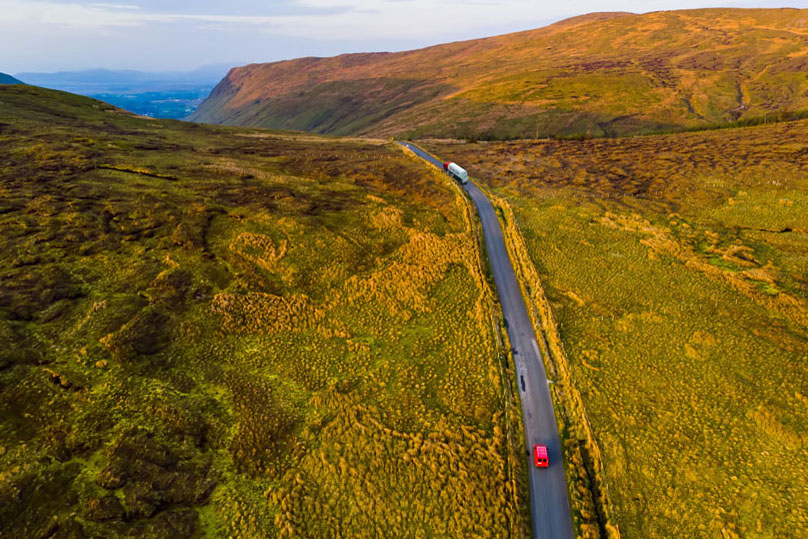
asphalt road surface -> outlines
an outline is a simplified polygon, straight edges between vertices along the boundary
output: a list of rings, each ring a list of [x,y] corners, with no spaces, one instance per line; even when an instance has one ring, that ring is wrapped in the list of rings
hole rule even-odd
[[[526,444],[525,458],[528,464],[531,514],[533,529],[533,537],[543,539],[569,539],[573,537],[570,509],[560,443],[547,378],[535,335],[505,244],[501,227],[492,204],[477,186],[470,182],[463,187],[476,205],[482,224],[489,258],[513,351],[517,377],[517,384],[521,398]],[[538,468],[534,467],[532,451],[534,444],[547,445],[550,463],[548,468]],[[443,163],[417,147],[401,141],[401,144],[430,163],[443,170]]]

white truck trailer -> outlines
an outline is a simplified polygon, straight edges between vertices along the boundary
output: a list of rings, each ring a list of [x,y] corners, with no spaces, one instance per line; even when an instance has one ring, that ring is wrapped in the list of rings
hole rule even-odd
[[[444,165],[444,170],[462,184],[468,183],[469,179],[467,171],[455,163],[451,162],[445,162]]]

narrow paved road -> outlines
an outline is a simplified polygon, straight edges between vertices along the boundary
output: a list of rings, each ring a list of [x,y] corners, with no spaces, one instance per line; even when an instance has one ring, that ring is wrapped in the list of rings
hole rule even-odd
[[[570,509],[560,442],[545,370],[534,332],[505,244],[501,227],[492,204],[482,191],[470,182],[463,187],[475,203],[482,223],[487,250],[513,351],[524,419],[526,448],[525,457],[528,463],[531,513],[534,537],[542,539],[569,539],[573,537]],[[548,449],[550,465],[547,469],[535,468],[532,459],[533,444],[545,444]],[[402,142],[403,146],[442,170],[444,164],[414,145]]]

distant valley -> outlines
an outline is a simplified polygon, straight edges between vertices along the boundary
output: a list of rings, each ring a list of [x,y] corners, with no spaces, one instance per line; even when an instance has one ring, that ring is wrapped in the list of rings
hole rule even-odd
[[[208,95],[228,69],[224,64],[204,67],[190,72],[148,72],[129,70],[111,70],[101,69],[82,71],[72,71],[53,73],[19,73],[17,77],[30,84],[52,89],[65,91],[95,98],[140,115],[158,118],[181,119],[191,114]]]
[[[205,100],[212,90],[213,86],[208,85],[197,88],[142,92],[143,93],[109,93],[89,94],[89,96],[119,107],[139,115],[155,118],[170,119],[182,119],[193,113],[200,104]]]

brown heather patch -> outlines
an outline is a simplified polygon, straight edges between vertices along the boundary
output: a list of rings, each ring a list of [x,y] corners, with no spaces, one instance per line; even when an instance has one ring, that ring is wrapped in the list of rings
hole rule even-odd
[[[211,303],[211,310],[223,318],[223,325],[226,330],[232,332],[291,331],[303,330],[314,326],[323,316],[323,312],[309,308],[310,301],[305,296],[285,297],[256,292],[247,294],[216,294]]]

